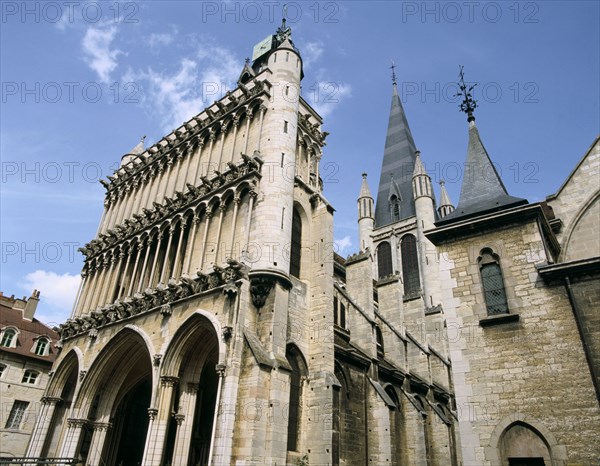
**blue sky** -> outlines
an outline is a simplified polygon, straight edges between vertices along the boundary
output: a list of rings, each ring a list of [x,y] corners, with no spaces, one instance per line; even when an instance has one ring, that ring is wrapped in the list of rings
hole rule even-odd
[[[467,142],[467,122],[453,97],[459,64],[465,66],[467,80],[479,82],[475,96],[480,101],[476,116],[481,136],[510,193],[535,202],[554,192],[600,132],[599,1],[477,2],[315,2],[288,2],[287,12],[294,39],[304,58],[303,95],[323,114],[329,135],[322,166],[326,196],[335,207],[335,237],[344,256],[356,250],[356,200],[363,170],[368,172],[372,192],[376,193],[391,97],[390,60],[395,60],[401,96],[417,146],[434,182],[445,177],[452,201],[457,202]],[[201,2],[187,1],[115,2],[1,2],[1,24],[1,216],[2,268],[0,288],[5,294],[29,295],[34,287],[43,291],[38,317],[53,324],[68,318],[83,261],[76,249],[93,238],[102,212],[103,190],[97,179],[112,174],[120,158],[145,135],[151,144],[233,87],[246,57],[251,55],[252,47],[280,25],[284,2]]]

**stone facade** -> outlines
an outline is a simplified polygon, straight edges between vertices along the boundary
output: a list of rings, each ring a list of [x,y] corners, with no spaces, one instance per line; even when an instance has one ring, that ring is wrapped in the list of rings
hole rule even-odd
[[[437,210],[434,189],[418,154],[405,152],[403,141],[413,141],[395,86],[385,157],[388,174],[398,155],[403,175],[381,181],[377,198],[388,221],[378,225],[365,174],[358,201],[361,252],[344,259],[333,252],[333,209],[324,196],[318,169],[327,134],[321,130],[322,119],[298,94],[303,75],[301,58],[284,23],[272,37],[256,45],[254,59],[243,67],[238,87],[147,150],[142,142],[122,158],[122,165],[106,183],[106,207],[96,238],[81,249],[85,257],[82,286],[70,319],[61,326],[60,354],[27,453],[31,457],[59,456],[77,458],[85,465],[333,465],[481,465],[536,464],[592,464],[599,456],[594,440],[600,433],[600,415],[593,367],[598,358],[596,265],[587,255],[565,271],[564,238],[577,238],[571,251],[596,251],[575,243],[588,241],[594,215],[560,216],[586,203],[582,191],[567,185],[556,197],[555,217],[546,203],[531,204],[513,197],[502,208],[470,213],[470,218],[443,222],[454,210],[445,192]],[[508,312],[491,315],[480,270],[488,264],[501,271]],[[588,153],[572,178],[583,177],[591,184],[597,164]]]
[[[34,290],[31,297],[21,299],[5,296],[0,291],[0,396],[1,402],[0,425],[0,457],[19,457],[24,455],[31,435],[45,399],[43,395],[51,376],[51,367],[57,352],[53,345],[57,343],[59,337],[56,332],[34,318],[40,293]]]

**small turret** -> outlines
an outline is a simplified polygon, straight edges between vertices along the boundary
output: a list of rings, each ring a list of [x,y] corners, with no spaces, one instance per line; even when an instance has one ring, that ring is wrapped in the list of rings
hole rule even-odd
[[[130,152],[122,156],[121,161],[121,167],[133,161],[145,151],[144,143],[146,136],[143,136],[138,144],[131,149]]]
[[[371,235],[374,227],[374,200],[372,197],[367,180],[367,173],[362,173],[362,182],[359,196],[357,201],[358,205],[359,240],[360,246],[360,250],[364,252],[368,247],[371,252],[373,248]]]
[[[443,218],[454,211],[455,209],[450,199],[446,189],[444,180],[440,180],[440,205],[438,209],[439,217]]]
[[[424,165],[421,160],[420,155],[420,151],[415,151],[415,157],[416,157],[412,180],[413,184],[413,195],[415,200],[421,197],[428,197],[433,199],[433,192],[431,180],[426,171]]]

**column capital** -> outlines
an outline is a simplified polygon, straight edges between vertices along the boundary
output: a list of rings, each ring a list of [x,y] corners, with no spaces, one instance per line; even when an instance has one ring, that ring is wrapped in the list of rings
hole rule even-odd
[[[110,422],[94,422],[92,425],[94,431],[102,431],[106,432],[112,427],[112,423]]]
[[[58,397],[53,397],[45,396],[41,398],[41,400],[42,404],[49,405],[56,405],[62,402],[63,400],[62,398]]]
[[[148,416],[150,420],[155,420],[158,413],[158,409],[154,408],[150,408],[146,411],[148,412]]]
[[[73,418],[69,418],[68,417],[67,422],[68,427],[76,427],[81,428],[87,424],[89,420],[85,419]]]
[[[218,377],[223,378],[225,375],[226,365],[224,364],[217,364],[215,368]]]
[[[233,199],[233,203],[237,205],[239,205],[241,203],[241,199],[239,195],[235,195]]]
[[[198,383],[188,382],[187,385],[187,391],[190,392],[196,392],[199,390],[200,386],[200,384]]]
[[[169,387],[173,387],[179,382],[179,378],[175,376],[161,376],[160,378],[162,387],[163,386]]]
[[[173,417],[179,427],[182,423],[185,419],[185,415],[177,413],[173,414]]]

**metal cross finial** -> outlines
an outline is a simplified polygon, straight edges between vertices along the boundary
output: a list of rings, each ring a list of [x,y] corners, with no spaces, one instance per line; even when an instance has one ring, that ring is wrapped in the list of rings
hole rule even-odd
[[[392,79],[393,85],[397,85],[397,81],[395,71],[396,66],[393,60],[391,60],[392,65],[391,66],[390,68],[392,69]]]
[[[467,86],[464,80],[464,66],[460,65],[459,76],[460,80],[458,84],[460,91],[454,97],[463,96],[463,100],[460,105],[460,110],[468,115],[467,121],[470,122],[475,121],[475,117],[473,115],[474,110],[476,109],[478,105],[476,100],[472,97],[472,91],[477,84],[477,83],[474,84],[467,89]]]
[[[250,63],[250,58],[248,57],[245,58],[245,63],[248,64]]]
[[[145,135],[143,135],[141,139],[142,144],[145,140],[147,136]]]

